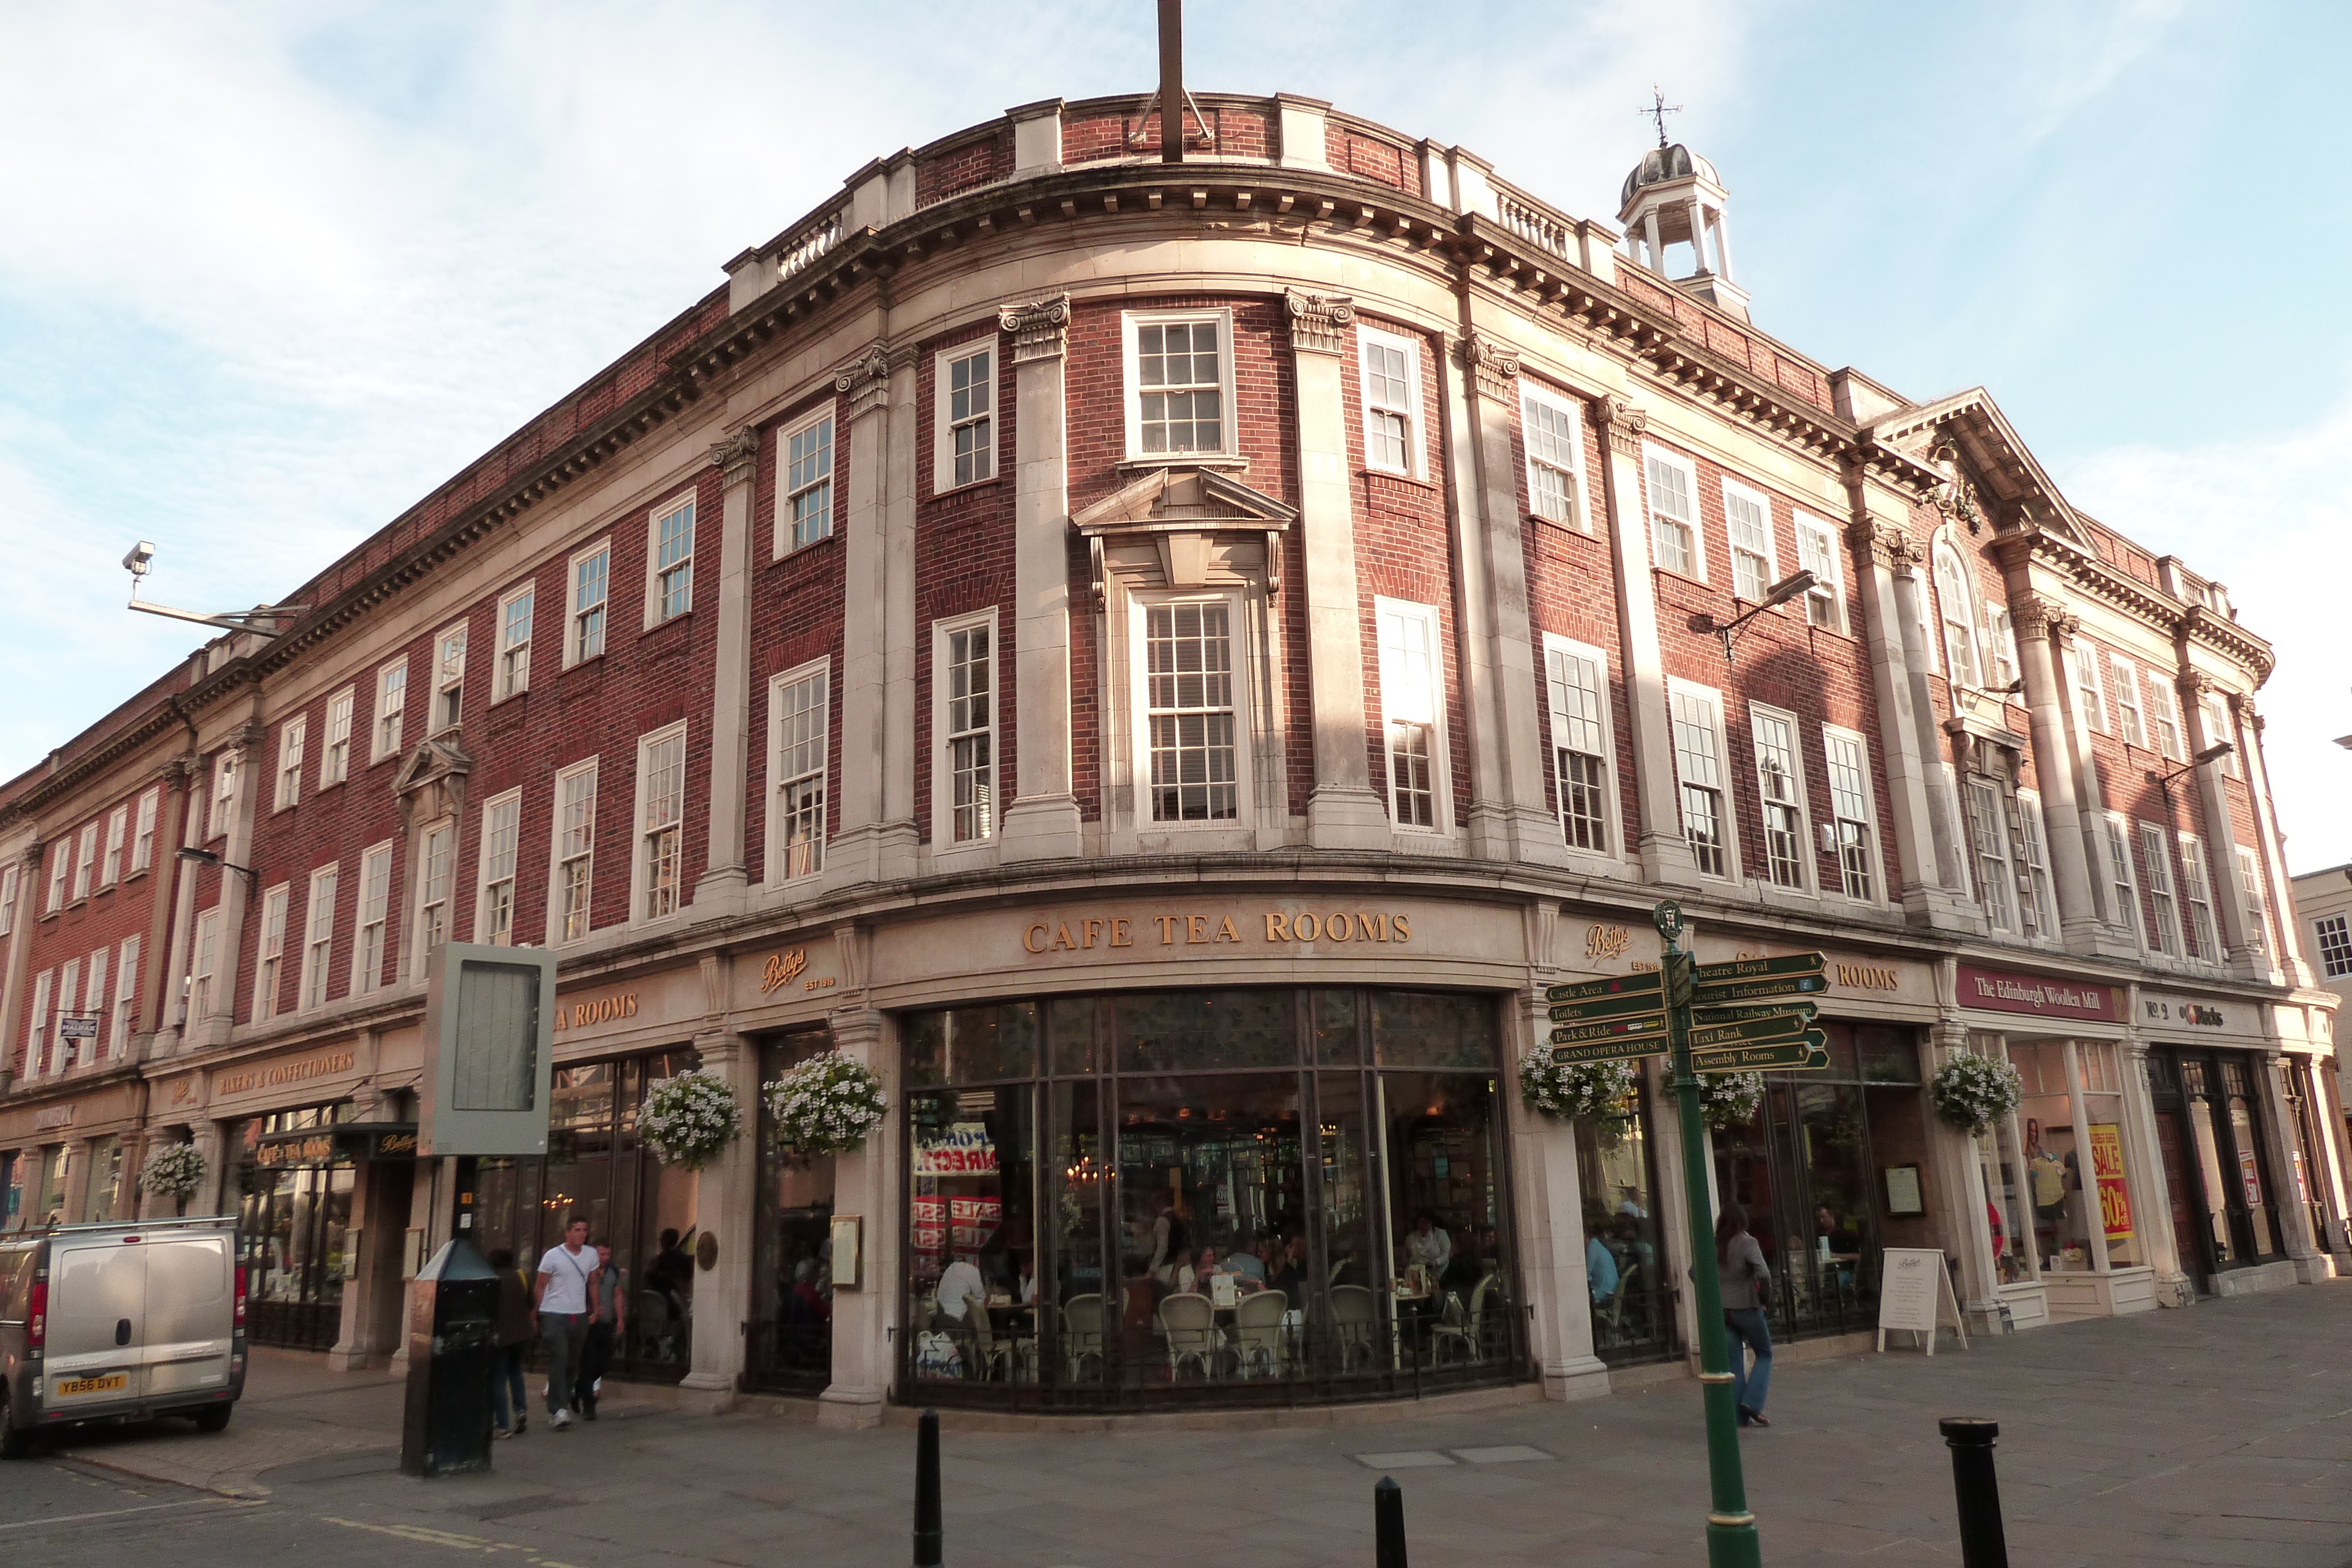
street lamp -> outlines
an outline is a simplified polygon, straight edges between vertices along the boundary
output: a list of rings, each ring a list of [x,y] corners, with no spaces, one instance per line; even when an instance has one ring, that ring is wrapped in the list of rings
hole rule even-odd
[[[254,610],[205,614],[138,601],[139,581],[150,571],[156,547],[150,541],[140,540],[127,552],[121,564],[132,575],[131,594],[128,607],[132,610],[274,639],[283,633],[278,623],[307,612],[306,604],[262,606]]]
[[[1733,639],[1735,632],[1758,614],[1783,604],[1812,590],[1817,584],[1816,573],[1805,569],[1772,585],[1759,603],[1727,622],[1718,623],[1711,614],[1700,614],[1693,622],[1693,629],[1720,634],[1727,666],[1733,663]]]
[[[2158,784],[2167,803],[2168,816],[2172,811],[2168,787],[2172,781],[2199,767],[2210,763],[2232,753],[2235,748],[2232,743],[2224,741],[2213,744],[2198,752],[2188,761],[2161,775],[2152,770],[2146,773],[2147,781]]]
[[[258,873],[254,869],[227,862],[218,854],[207,850],[193,847],[181,847],[175,852],[179,860],[195,865],[241,873],[257,886]]]

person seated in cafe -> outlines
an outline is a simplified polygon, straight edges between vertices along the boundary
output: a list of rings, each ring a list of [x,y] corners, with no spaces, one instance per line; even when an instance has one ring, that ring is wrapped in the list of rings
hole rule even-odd
[[[1840,1224],[1827,1205],[1818,1207],[1815,1218],[1817,1238],[1827,1238],[1829,1244],[1827,1249],[1832,1254],[1854,1253],[1860,1250],[1859,1234],[1852,1226]],[[1818,1239],[1815,1243],[1816,1249],[1821,1249]]]
[[[1178,1266],[1174,1288],[1178,1293],[1210,1293],[1212,1278],[1218,1270],[1213,1249],[1203,1248],[1195,1259]]]
[[[685,1300],[691,1292],[694,1266],[693,1260],[680,1246],[680,1232],[674,1228],[666,1228],[659,1233],[659,1249],[644,1271],[644,1281],[669,1300],[677,1315],[683,1316]]]
[[[930,1326],[937,1331],[958,1334],[971,1330],[971,1312],[985,1311],[987,1286],[979,1268],[971,1259],[959,1255],[946,1266],[935,1291],[936,1307]]]
[[[1585,1253],[1589,1291],[1593,1304],[1600,1305],[1613,1298],[1620,1281],[1621,1274],[1617,1257],[1602,1236],[1600,1227],[1590,1222]]]
[[[1442,1278],[1453,1255],[1452,1239],[1438,1222],[1438,1218],[1433,1210],[1423,1209],[1415,1214],[1412,1229],[1404,1240],[1407,1263],[1424,1266],[1433,1281]]]
[[[1035,1264],[1033,1255],[1024,1251],[1020,1257],[1017,1268],[1017,1300],[1022,1306],[1034,1306],[1036,1299]]]
[[[1636,1266],[1648,1267],[1654,1265],[1654,1246],[1643,1235],[1633,1218],[1621,1215],[1611,1232],[1611,1245],[1620,1262],[1621,1272]]]
[[[1240,1277],[1243,1290],[1247,1291],[1263,1287],[1266,1279],[1266,1265],[1245,1236],[1225,1259],[1225,1270]]]
[[[1292,1306],[1303,1305],[1305,1272],[1299,1260],[1293,1258],[1288,1247],[1273,1237],[1261,1241],[1261,1260],[1266,1270],[1265,1288],[1282,1292]]]

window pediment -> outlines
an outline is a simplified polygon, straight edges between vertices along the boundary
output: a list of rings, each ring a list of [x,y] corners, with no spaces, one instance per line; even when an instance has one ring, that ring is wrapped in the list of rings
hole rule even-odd
[[[430,821],[462,810],[466,782],[474,759],[457,742],[454,735],[446,735],[419,743],[401,763],[392,784],[404,831],[417,820]]]
[[[1148,473],[1072,517],[1072,528],[1088,543],[1095,611],[1101,613],[1107,606],[1107,551],[1131,559],[1146,550],[1156,556],[1163,586],[1177,589],[1204,586],[1214,578],[1213,567],[1232,536],[1249,536],[1263,544],[1266,590],[1270,597],[1280,593],[1280,538],[1297,517],[1297,509],[1212,468],[1175,465]]]

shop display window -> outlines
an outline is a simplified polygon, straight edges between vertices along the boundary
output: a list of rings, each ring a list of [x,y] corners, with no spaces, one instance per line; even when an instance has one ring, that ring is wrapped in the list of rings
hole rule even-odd
[[[1586,1273],[1596,1354],[1611,1363],[1664,1358],[1677,1350],[1673,1287],[1663,1263],[1664,1255],[1657,1207],[1654,1158],[1646,1085],[1637,1085],[1610,1116],[1577,1120],[1573,1124],[1580,1185],[1584,1203],[1583,1226]]]
[[[819,1392],[831,1381],[831,1340],[835,1291],[832,1221],[835,1209],[836,1155],[804,1155],[778,1146],[763,1094],[758,1115],[759,1198],[755,1218],[754,1292],[747,1334],[747,1379],[753,1386],[796,1392]],[[760,1044],[760,1081],[763,1085],[831,1047],[829,1031],[818,1027],[768,1040]]]
[[[339,1335],[355,1170],[349,1159],[340,1157],[331,1135],[334,1125],[352,1119],[352,1105],[344,1102],[268,1113],[243,1122],[232,1145],[241,1156],[236,1176],[242,1246],[248,1283],[248,1331],[254,1343],[312,1350],[331,1349]]]
[[[1476,996],[1344,990],[1234,989],[999,1003],[908,1015],[899,1020],[908,1084],[902,1377],[923,1400],[1070,1406],[1378,1396],[1416,1380],[1474,1381],[1528,1375],[1510,1265],[1498,1032],[1491,999]]]
[[[2123,1099],[2115,1048],[2110,1042],[2011,1043],[2010,1059],[2021,1075],[2025,1094],[2017,1114],[2035,1260],[2044,1273],[2079,1273],[2141,1264],[2146,1257],[2130,1188]]]

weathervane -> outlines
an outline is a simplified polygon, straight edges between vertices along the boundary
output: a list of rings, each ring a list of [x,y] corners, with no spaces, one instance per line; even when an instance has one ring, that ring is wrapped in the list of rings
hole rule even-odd
[[[1654,106],[1637,110],[1638,115],[1654,120],[1657,128],[1660,149],[1669,146],[1664,118],[1668,113],[1683,112],[1683,105],[1667,106],[1664,103],[1662,92],[1654,83]]]

